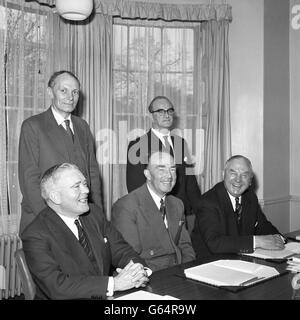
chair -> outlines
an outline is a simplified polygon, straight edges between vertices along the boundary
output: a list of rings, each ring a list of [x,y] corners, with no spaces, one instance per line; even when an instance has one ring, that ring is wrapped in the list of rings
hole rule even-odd
[[[34,283],[27,265],[23,249],[17,249],[15,253],[15,259],[20,277],[23,291],[25,298],[25,300],[34,300],[36,292],[36,288],[35,283]]]

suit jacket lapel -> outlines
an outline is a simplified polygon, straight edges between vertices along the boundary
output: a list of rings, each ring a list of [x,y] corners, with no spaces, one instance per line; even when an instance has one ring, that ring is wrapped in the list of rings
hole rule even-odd
[[[72,232],[67,226],[64,222],[53,210],[49,209],[50,211],[45,218],[50,220],[49,227],[55,239],[59,245],[62,251],[69,255],[71,255],[74,260],[77,260],[77,265],[81,266],[82,270],[88,270],[92,274],[96,273],[91,263],[84,250],[80,244],[78,240]]]
[[[86,153],[87,153],[86,149],[86,145],[85,140],[86,135],[80,123],[76,117],[72,116],[71,117],[72,121],[74,130],[74,137],[78,138],[81,148],[83,152],[83,155],[86,159]]]
[[[69,161],[69,157],[65,156],[67,155],[66,151],[65,138],[62,130],[64,130],[63,128],[58,126],[50,107],[44,114],[44,124],[45,132],[47,132],[49,138],[52,142],[53,148],[55,148],[60,155],[67,160],[65,161],[67,162]]]
[[[165,199],[166,207],[166,212],[168,224],[168,228],[170,233],[172,237],[172,239],[174,239],[179,227],[178,220],[173,218],[177,216],[176,215],[175,212],[177,211],[177,207],[175,206],[174,205],[170,198],[171,197],[166,196],[166,201]],[[173,214],[170,213],[172,212]]]
[[[109,270],[105,270],[104,271],[105,267],[104,261],[110,261],[110,257],[109,259],[106,249],[106,246],[104,242],[104,236],[101,231],[96,229],[96,226],[92,224],[90,220],[84,215],[80,217],[80,219],[88,237],[97,262],[98,266],[102,275],[106,271],[108,271],[104,274],[108,274]]]
[[[149,154],[157,151],[161,151],[163,149],[163,145],[160,139],[153,133],[152,134],[152,130],[150,129],[147,134],[148,136],[148,152]]]
[[[230,198],[226,189],[223,182],[222,181],[219,189],[218,189],[220,200],[221,198],[221,203],[223,203],[224,211],[227,217],[226,219],[226,216],[224,220],[228,222],[227,227],[229,230],[230,234],[234,235],[238,235],[239,234],[238,230],[236,217],[235,214]]]
[[[159,239],[163,244],[165,241],[167,236],[166,227],[162,218],[161,214],[156,205],[148,190],[146,183],[141,187],[140,192],[141,196],[140,198],[141,200],[139,204],[141,210],[141,214],[143,214],[146,219],[151,226],[151,230],[156,233],[157,239]]]

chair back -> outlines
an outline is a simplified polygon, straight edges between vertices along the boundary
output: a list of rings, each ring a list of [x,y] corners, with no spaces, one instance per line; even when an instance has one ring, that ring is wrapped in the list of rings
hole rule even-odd
[[[36,287],[31,276],[29,269],[27,265],[23,249],[17,249],[15,253],[15,258],[18,270],[21,280],[22,287],[25,298],[25,300],[34,300],[36,292]]]

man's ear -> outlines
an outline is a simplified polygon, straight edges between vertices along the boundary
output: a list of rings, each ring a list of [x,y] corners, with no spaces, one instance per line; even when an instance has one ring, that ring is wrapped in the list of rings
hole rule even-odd
[[[222,173],[223,181],[225,177],[225,170],[223,170]]]
[[[146,178],[146,179],[150,181],[151,179],[151,175],[149,170],[148,169],[144,169],[144,174]]]
[[[59,192],[57,191],[51,191],[49,194],[49,198],[54,204],[59,205],[61,202],[61,197]]]
[[[47,87],[47,92],[50,98],[53,99],[54,95],[53,97],[53,92],[51,87]]]

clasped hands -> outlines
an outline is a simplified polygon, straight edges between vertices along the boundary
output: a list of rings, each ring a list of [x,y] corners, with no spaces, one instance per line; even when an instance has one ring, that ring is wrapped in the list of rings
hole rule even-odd
[[[147,272],[143,265],[139,263],[135,263],[131,260],[123,269],[119,268],[116,269],[118,275],[114,277],[114,291],[120,291],[127,290],[132,288],[145,287],[147,282],[149,281],[148,277]]]

